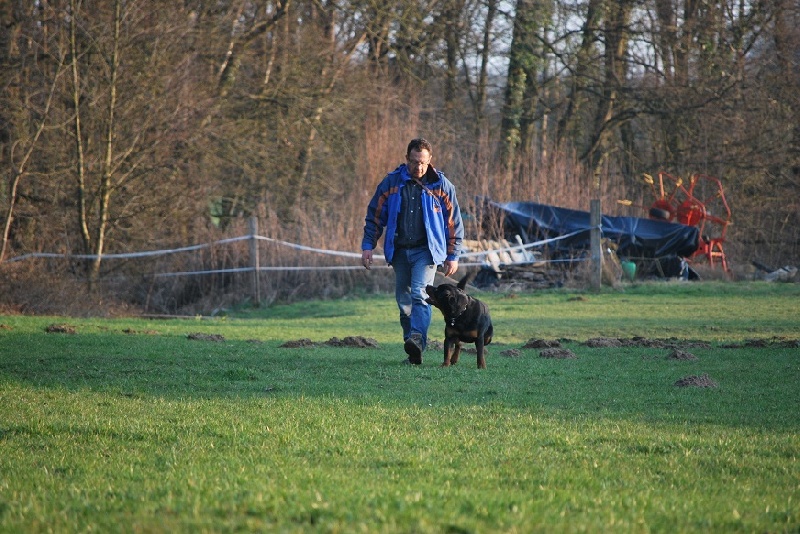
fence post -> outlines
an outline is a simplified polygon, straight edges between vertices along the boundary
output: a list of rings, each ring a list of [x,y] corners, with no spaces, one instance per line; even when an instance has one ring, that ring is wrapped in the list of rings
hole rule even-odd
[[[601,223],[601,207],[599,198],[590,200],[590,224],[591,268],[591,288],[594,290],[600,290],[601,286],[602,272],[602,266],[601,233],[600,227]]]
[[[258,241],[257,237],[258,233],[258,218],[255,216],[251,216],[249,220],[250,244],[250,266],[252,270],[252,286],[253,300],[256,307],[260,307],[260,289],[259,274],[260,266]]]

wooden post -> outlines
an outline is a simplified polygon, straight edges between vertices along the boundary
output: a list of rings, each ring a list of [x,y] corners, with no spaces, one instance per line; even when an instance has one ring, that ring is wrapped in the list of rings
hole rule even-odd
[[[600,228],[601,222],[601,206],[599,198],[590,200],[590,224],[591,228],[590,233],[591,259],[591,274],[590,278],[591,284],[591,288],[596,291],[600,291],[602,278],[602,262],[601,237],[601,232]]]
[[[258,239],[257,240],[258,230],[258,219],[255,215],[249,218],[250,246],[250,266],[252,270],[252,294],[255,307],[260,307],[260,290],[259,275],[260,265]]]

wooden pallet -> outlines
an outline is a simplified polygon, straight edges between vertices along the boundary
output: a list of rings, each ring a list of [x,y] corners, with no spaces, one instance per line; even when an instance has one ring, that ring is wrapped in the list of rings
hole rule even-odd
[[[462,244],[464,249],[469,252],[485,252],[485,255],[479,258],[490,266],[496,272],[501,272],[506,265],[530,264],[537,261],[535,255],[531,252],[523,248],[523,243],[517,235],[517,245],[511,245],[506,239],[498,240],[463,240]]]

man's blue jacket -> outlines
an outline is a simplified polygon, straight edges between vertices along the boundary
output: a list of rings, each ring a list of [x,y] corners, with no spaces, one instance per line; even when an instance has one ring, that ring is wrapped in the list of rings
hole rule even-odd
[[[454,261],[458,259],[464,234],[463,223],[454,185],[442,173],[430,166],[424,178],[424,192],[422,198],[423,215],[426,229],[429,249],[435,264],[440,266],[446,260]],[[401,190],[412,179],[405,164],[401,164],[382,180],[368,206],[362,243],[362,250],[374,250],[385,228],[384,253],[387,262],[391,265],[395,249],[394,243],[396,235],[398,217],[401,205]]]

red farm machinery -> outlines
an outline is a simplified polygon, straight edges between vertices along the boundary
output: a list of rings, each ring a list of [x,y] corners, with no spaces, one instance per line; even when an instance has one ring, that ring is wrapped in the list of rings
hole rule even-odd
[[[646,208],[649,218],[674,222],[699,228],[699,242],[697,250],[687,259],[692,262],[706,262],[713,268],[720,267],[726,274],[730,272],[724,249],[727,228],[731,223],[731,211],[724,194],[722,183],[718,178],[704,174],[693,174],[686,180],[664,172],[659,172],[656,178],[646,174],[643,179],[650,187],[653,200]]]

